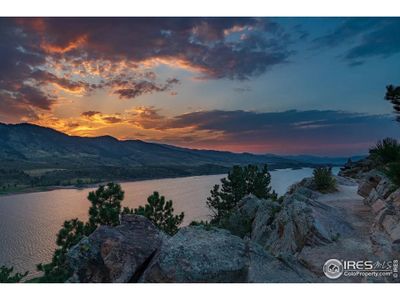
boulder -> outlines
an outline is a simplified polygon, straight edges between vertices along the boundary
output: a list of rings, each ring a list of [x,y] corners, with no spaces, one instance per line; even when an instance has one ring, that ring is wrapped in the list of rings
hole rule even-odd
[[[121,221],[121,225],[115,227],[105,226],[101,226],[97,229],[88,237],[83,239],[69,251],[67,257],[69,265],[73,271],[73,275],[69,282],[135,282],[140,276],[155,253],[160,247],[165,236],[146,218],[138,215],[123,215]]]
[[[207,230],[200,226],[191,226],[183,228],[176,234],[163,244],[159,252],[147,269],[141,279],[142,282],[173,282],[177,283],[190,282],[246,282],[247,278],[247,268],[248,256],[245,242],[240,238],[229,233],[229,231],[216,229]]]
[[[212,228],[207,230],[202,226],[192,226],[183,228],[175,235],[165,242],[141,278],[139,282],[150,282],[154,283],[161,282],[192,283],[196,282],[211,283],[225,282],[229,283],[252,282],[305,282],[304,278],[289,267],[265,251],[260,245],[233,235],[227,230]]]

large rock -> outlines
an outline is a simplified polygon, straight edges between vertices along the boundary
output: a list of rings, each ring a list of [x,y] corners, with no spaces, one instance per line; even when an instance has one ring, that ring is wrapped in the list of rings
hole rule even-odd
[[[165,237],[149,220],[141,216],[135,215],[122,215],[121,225],[115,227],[105,226],[101,226],[87,238],[85,238],[68,252],[68,262],[74,273],[70,281],[75,282],[136,282],[157,250],[161,246],[162,242]]]
[[[268,253],[259,245],[248,240],[243,240],[226,230],[212,228],[207,230],[201,226],[192,226],[181,229],[178,233],[163,244],[159,252],[155,257],[141,278],[140,282],[175,282],[179,283],[200,282],[208,282],[212,283],[225,282],[235,283],[242,282],[305,282],[303,277]]]
[[[285,198],[282,204],[282,209],[277,215],[275,220],[272,225],[274,229],[265,245],[273,254],[284,258],[300,252],[306,245],[311,247],[324,245],[331,243],[352,230],[352,228],[346,221],[338,210],[317,200],[305,196],[305,192],[303,188],[300,192],[295,192]]]

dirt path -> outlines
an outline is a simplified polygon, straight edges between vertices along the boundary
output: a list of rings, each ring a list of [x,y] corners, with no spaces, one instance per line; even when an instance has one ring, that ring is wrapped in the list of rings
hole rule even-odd
[[[363,197],[357,194],[358,185],[354,183],[351,185],[338,185],[338,192],[330,194],[322,195],[318,200],[340,210],[343,214],[347,222],[351,224],[354,230],[353,234],[349,237],[357,240],[365,247],[369,247],[368,252],[371,253],[372,251],[370,248],[371,245],[369,237],[370,233],[370,229],[373,222],[373,215],[369,206],[363,204]]]
[[[351,226],[352,230],[344,236],[339,236],[337,241],[323,246],[315,247],[305,247],[301,253],[300,258],[308,267],[316,273],[322,274],[321,266],[329,259],[348,260],[373,260],[377,258],[373,252],[373,246],[370,239],[370,229],[373,222],[373,215],[369,207],[363,204],[363,198],[357,194],[358,184],[344,181],[340,185],[339,183],[337,192],[320,196],[317,200],[337,209],[343,214],[344,218]],[[338,281],[348,282],[348,279],[343,279]],[[353,282],[359,280],[353,278]],[[364,281],[361,277],[359,281]]]

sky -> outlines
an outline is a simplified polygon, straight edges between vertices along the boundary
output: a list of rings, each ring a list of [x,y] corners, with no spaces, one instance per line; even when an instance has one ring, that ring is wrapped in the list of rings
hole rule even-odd
[[[236,152],[288,154],[311,154],[335,156],[364,154],[379,139],[390,137],[400,138],[400,123],[396,123],[390,103],[384,100],[385,88],[388,84],[400,85],[400,18],[234,18],[0,18],[0,122],[7,123],[27,122],[56,129],[70,135],[89,136],[110,135],[122,140],[134,139],[200,149],[226,150]]]

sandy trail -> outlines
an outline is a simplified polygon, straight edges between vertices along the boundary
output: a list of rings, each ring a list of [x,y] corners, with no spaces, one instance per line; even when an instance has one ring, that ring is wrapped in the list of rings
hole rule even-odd
[[[377,258],[373,251],[373,246],[370,239],[370,229],[373,222],[373,215],[369,207],[363,204],[363,198],[357,194],[358,185],[354,182],[342,180],[338,186],[338,191],[334,193],[321,195],[317,200],[337,209],[343,215],[345,220],[350,224],[353,230],[344,236],[340,236],[336,242],[317,247],[305,247],[302,252],[299,258],[313,271],[322,275],[322,266],[328,259],[349,260],[373,260]],[[346,282],[349,279],[342,279],[335,282],[342,281]],[[353,283],[358,280],[353,278]],[[359,281],[364,281],[361,277]]]

